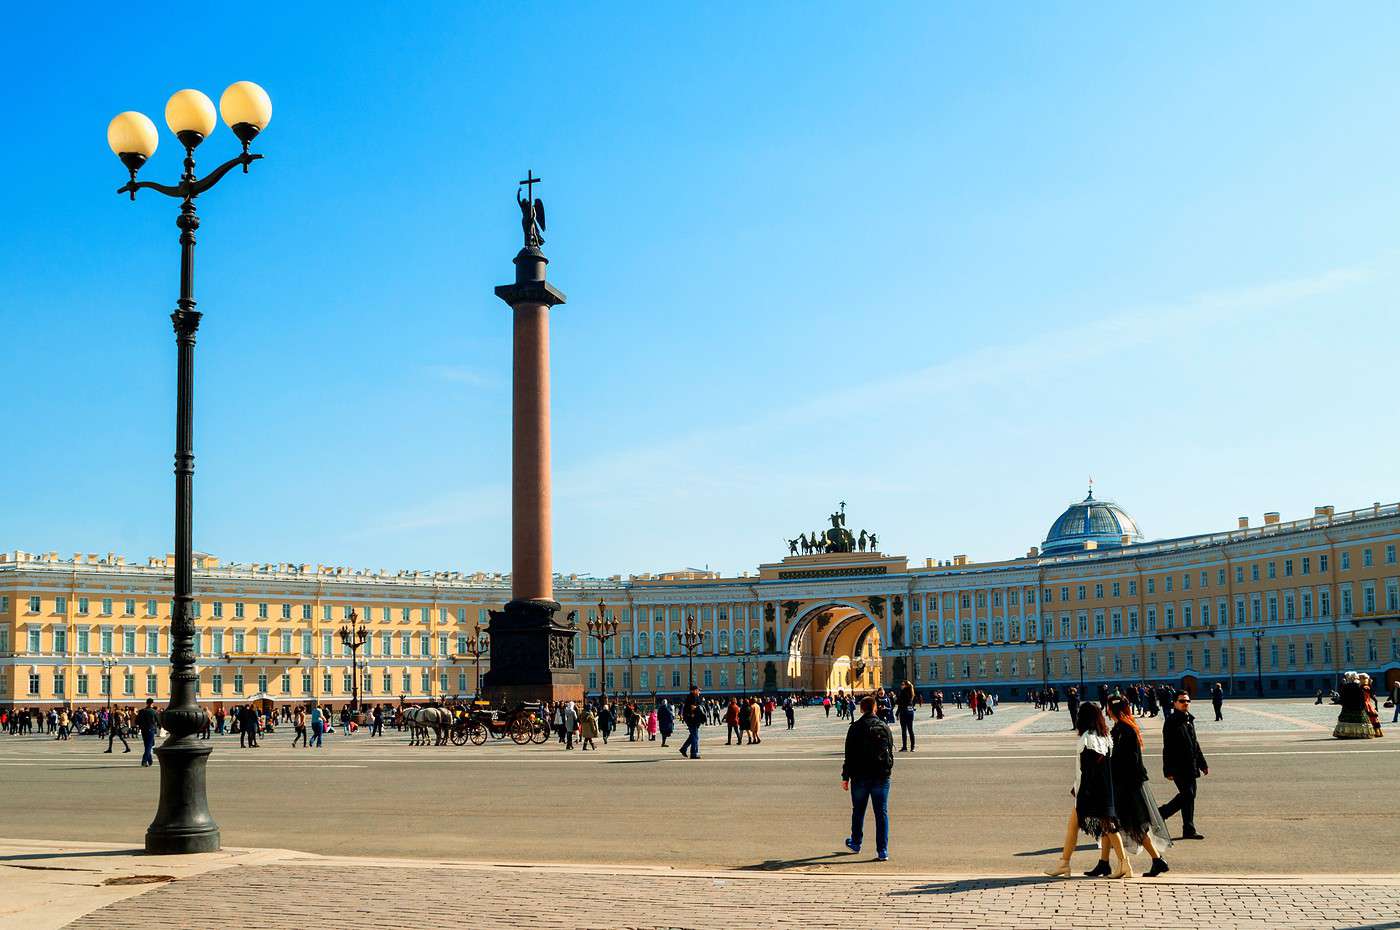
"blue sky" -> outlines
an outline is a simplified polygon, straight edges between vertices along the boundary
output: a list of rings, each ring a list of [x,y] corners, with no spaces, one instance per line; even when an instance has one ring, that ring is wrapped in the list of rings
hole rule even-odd
[[[1395,362],[1400,190],[1396,47],[1400,10],[1392,5],[1033,6],[766,4],[757,9],[669,8],[640,17],[609,4],[514,7],[441,3],[350,13],[331,5],[242,6],[211,15],[151,4],[139,13],[87,11],[79,33],[68,15],[12,10],[0,51],[10,89],[0,257],[7,437],[0,548],[154,554],[171,549],[174,347],[169,322],[179,268],[173,201],[116,196],[124,172],[105,146],[106,121],[125,108],[147,111],[163,134],[144,179],[174,179],[180,154],[161,117],[167,96],[186,85],[216,96],[235,79],[261,82],[275,103],[260,163],[201,199],[195,544],[228,560],[318,562],[392,568],[509,568],[509,313],[491,288],[509,279],[519,231],[513,184],[529,167],[544,178],[551,277],[570,297],[553,315],[556,569],[605,575],[707,565],[735,573],[782,554],[780,540],[817,527],[838,501],[892,553],[987,560],[1025,553],[1091,476],[1155,538],[1226,528],[1239,516],[1396,500]],[[199,150],[204,167],[236,151],[223,126]]]

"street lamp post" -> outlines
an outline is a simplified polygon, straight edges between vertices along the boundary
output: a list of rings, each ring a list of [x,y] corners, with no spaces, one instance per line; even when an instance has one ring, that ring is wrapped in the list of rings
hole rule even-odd
[[[101,661],[101,666],[103,670],[103,679],[106,691],[106,705],[108,725],[109,731],[112,726],[112,694],[113,688],[112,675],[112,671],[117,664],[115,659],[110,657],[104,657]]]
[[[695,687],[695,682],[693,667],[693,657],[699,650],[703,642],[703,635],[698,626],[694,615],[688,615],[683,629],[676,632],[677,645],[686,653],[688,660],[688,673],[689,687]]]
[[[598,643],[601,663],[600,693],[606,701],[608,688],[606,676],[606,661],[607,643],[618,635],[620,624],[616,619],[607,619],[606,606],[604,601],[600,599],[598,603],[598,616],[596,620],[591,618],[586,621],[586,629],[587,635]]]
[[[1079,675],[1079,691],[1080,699],[1083,700],[1085,687],[1084,680],[1084,654],[1087,644],[1083,642],[1075,642],[1074,647],[1078,653]]]
[[[222,115],[244,150],[200,179],[195,174],[194,151],[217,126],[214,104],[198,90],[180,90],[170,98],[165,109],[166,122],[185,150],[182,174],[176,186],[136,180],[136,174],[155,151],[158,141],[155,125],[144,115],[131,110],[117,115],[108,125],[108,144],[130,173],[130,181],[117,190],[135,199],[137,190],[148,189],[182,201],[177,222],[181,252],[179,297],[172,318],[178,346],[174,578],[171,622],[170,701],[160,718],[170,737],[155,751],[160,763],[160,796],[157,812],[146,834],[145,849],[149,854],[179,854],[217,851],[220,846],[220,832],[208,809],[205,776],[210,746],[194,737],[204,727],[207,714],[197,703],[198,674],[193,649],[195,631],[192,609],[192,485],[194,457],[192,450],[193,348],[201,314],[195,310],[193,287],[195,231],[199,225],[194,201],[238,165],[244,170],[262,155],[248,153],[249,144],[270,122],[271,102],[261,87],[250,82],[237,82],[226,89],[219,102]]]
[[[747,693],[747,686],[748,678],[747,671],[750,660],[750,654],[748,646],[746,642],[744,645],[740,646],[736,653],[741,664],[741,674],[742,678],[741,687],[741,696],[746,697]]]
[[[490,646],[487,634],[483,634],[478,624],[465,649],[467,655],[471,656],[475,664],[475,693],[474,702],[480,698],[481,686],[481,656],[489,653]]]
[[[358,714],[360,709],[359,691],[360,687],[357,658],[358,650],[365,644],[369,637],[368,629],[362,624],[358,625],[358,613],[352,608],[348,617],[348,625],[343,624],[338,631],[338,635],[343,645],[351,651],[352,659],[352,714]]]
[[[1265,632],[1261,629],[1255,629],[1252,633],[1256,646],[1256,674],[1257,696],[1262,698],[1264,694],[1262,675],[1262,639]]]

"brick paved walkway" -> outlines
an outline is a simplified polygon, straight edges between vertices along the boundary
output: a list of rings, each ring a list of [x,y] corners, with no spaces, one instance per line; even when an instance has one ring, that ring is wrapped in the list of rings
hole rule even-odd
[[[1193,878],[1120,882],[1019,877],[965,880],[750,872],[676,872],[632,869],[594,870],[578,867],[456,866],[405,863],[353,864],[355,860],[303,860],[298,857],[273,865],[237,865],[173,882],[92,912],[70,926],[109,930],[186,927],[291,928],[298,930],[422,930],[439,927],[624,928],[841,928],[880,926],[948,928],[1101,928],[1107,926],[1149,930],[1200,927],[1272,930],[1333,928],[1400,929],[1400,880],[1344,878],[1321,880]]]

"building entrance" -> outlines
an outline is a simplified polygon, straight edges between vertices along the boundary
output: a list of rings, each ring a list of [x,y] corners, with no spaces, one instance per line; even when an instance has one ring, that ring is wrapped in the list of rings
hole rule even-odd
[[[881,687],[884,677],[881,644],[878,627],[868,614],[853,605],[841,603],[810,604],[796,617],[789,643],[787,675],[790,687],[814,693],[868,691]]]

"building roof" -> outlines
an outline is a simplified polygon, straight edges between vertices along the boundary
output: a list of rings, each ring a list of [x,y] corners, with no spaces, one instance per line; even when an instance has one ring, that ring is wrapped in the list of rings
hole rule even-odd
[[[1040,551],[1046,556],[1088,549],[1120,548],[1125,542],[1134,543],[1142,541],[1143,536],[1135,521],[1122,508],[1112,501],[1095,500],[1091,487],[1085,499],[1071,504],[1056,520],[1050,529]]]

